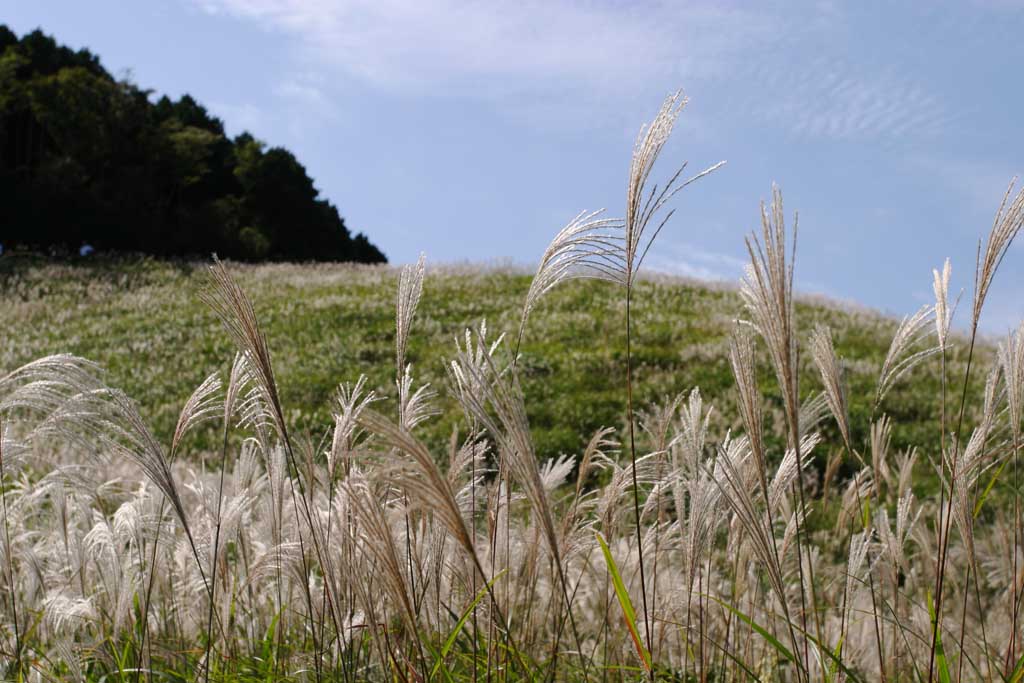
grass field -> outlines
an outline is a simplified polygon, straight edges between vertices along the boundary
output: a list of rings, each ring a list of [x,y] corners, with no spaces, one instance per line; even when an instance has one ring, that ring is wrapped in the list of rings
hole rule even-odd
[[[107,370],[107,381],[135,399],[157,435],[169,438],[184,401],[209,372],[228,369],[235,349],[214,314],[197,296],[206,279],[207,262],[170,263],[147,259],[97,259],[73,265],[48,263],[41,259],[9,257],[0,261],[0,315],[5,322],[0,368],[8,371],[46,354],[72,353],[95,361]],[[385,266],[236,264],[231,267],[256,303],[274,358],[289,423],[316,440],[331,427],[330,413],[337,386],[366,374],[369,386],[383,396],[394,396],[395,300],[399,269]],[[621,428],[625,422],[623,302],[619,291],[608,283],[574,282],[552,292],[531,320],[532,332],[521,349],[522,379],[538,453],[545,458],[581,451],[591,433],[601,427]],[[743,311],[737,288],[669,277],[654,277],[640,283],[636,299],[635,374],[640,405],[658,402],[697,386],[717,399],[716,429],[740,427],[739,421],[719,423],[732,409],[733,379],[728,360],[728,339]],[[513,343],[531,274],[495,266],[430,266],[409,354],[418,377],[442,391],[446,383],[445,361],[453,356],[455,339],[485,321],[494,334],[507,333]],[[864,425],[872,407],[870,394],[898,320],[871,311],[812,299],[799,305],[799,319],[804,335],[821,322],[833,328],[837,352],[848,364],[853,424]],[[895,389],[887,408],[895,424],[894,445],[901,448],[935,434],[936,368],[927,365]],[[443,417],[428,424],[426,440],[436,446],[446,442],[462,413],[454,399],[443,397]],[[960,344],[947,359],[955,376],[967,349]],[[770,397],[772,374],[763,362],[762,384]]]
[[[1024,192],[1007,196],[978,252],[974,290],[955,330],[948,266],[933,272],[934,303],[899,320],[796,296],[781,194],[776,188],[749,243],[750,263],[739,289],[639,274],[668,198],[691,182],[674,175],[660,190],[646,189],[649,173],[685,102],[671,95],[634,149],[624,220],[582,214],[554,237],[534,275],[497,267],[189,264],[126,259],[51,264],[25,257],[0,258],[0,513],[0,672],[15,681],[482,681],[899,681],[1017,683],[1024,678],[1020,610],[1024,597],[1024,548],[1019,461],[1024,442],[1024,326],[995,346],[977,336],[978,322],[999,265],[1024,223]]]

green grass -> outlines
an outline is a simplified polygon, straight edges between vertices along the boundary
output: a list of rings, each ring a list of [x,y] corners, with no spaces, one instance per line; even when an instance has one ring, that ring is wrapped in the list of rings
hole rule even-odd
[[[145,259],[97,259],[75,264],[55,264],[31,257],[0,258],[0,318],[3,322],[0,370],[5,372],[45,354],[69,352],[94,360],[108,370],[108,381],[134,397],[158,436],[169,437],[183,402],[208,373],[228,370],[234,349],[216,318],[197,297],[205,282],[205,263],[171,263]],[[295,430],[319,441],[330,425],[334,394],[340,382],[354,382],[362,372],[380,395],[394,397],[394,309],[398,270],[394,268],[331,264],[231,266],[255,302],[272,351],[288,419]],[[532,316],[520,364],[531,425],[540,457],[579,452],[592,432],[603,426],[622,427],[625,420],[624,300],[621,290],[605,283],[576,281],[554,290]],[[639,283],[634,302],[634,367],[640,406],[698,387],[716,402],[716,427],[740,427],[721,423],[721,415],[737,415],[727,353],[728,335],[743,307],[733,289],[670,278],[653,278]],[[425,425],[424,438],[434,446],[445,442],[462,415],[446,392],[445,358],[451,358],[456,338],[485,319],[492,338],[505,331],[511,348],[530,275],[510,269],[464,266],[429,269],[408,353],[417,377],[440,391],[443,416]],[[838,354],[847,361],[854,443],[865,443],[871,410],[870,396],[897,320],[876,313],[807,300],[797,307],[803,338],[818,321],[832,326]],[[883,406],[894,420],[894,446],[928,443],[936,438],[937,370],[929,362],[896,387]],[[760,365],[768,409],[769,433],[780,439],[781,407],[765,355]],[[809,357],[802,357],[804,395],[818,389]],[[958,377],[964,351],[961,344],[950,355],[950,377]],[[829,423],[824,430],[835,444],[837,433]]]

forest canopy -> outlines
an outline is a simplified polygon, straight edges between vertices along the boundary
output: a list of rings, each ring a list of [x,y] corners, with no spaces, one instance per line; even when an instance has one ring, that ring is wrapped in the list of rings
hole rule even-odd
[[[303,166],[287,148],[269,147],[248,133],[228,138],[222,122],[188,94],[176,100],[154,94],[125,79],[115,79],[89,50],[71,50],[38,30],[19,36],[0,24],[0,242],[6,248],[74,250],[86,243],[99,250],[140,252],[168,257],[217,254],[223,257],[248,260],[338,260],[382,263],[386,256],[361,233],[351,235],[335,205],[322,197]]]

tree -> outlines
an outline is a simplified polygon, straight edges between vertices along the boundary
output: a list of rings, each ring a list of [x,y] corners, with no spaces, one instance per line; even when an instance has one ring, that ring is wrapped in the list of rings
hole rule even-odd
[[[20,38],[0,24],[0,220],[5,227],[5,241],[35,247],[74,249],[84,240],[106,250],[132,250],[167,256],[218,254],[238,259],[272,259],[385,261],[384,255],[362,234],[351,236],[335,206],[321,196],[303,165],[284,147],[268,148],[246,132],[232,140],[225,135],[224,124],[187,93],[176,100],[163,96],[151,102],[152,93],[126,80],[115,80],[88,50],[73,51],[37,30]]]

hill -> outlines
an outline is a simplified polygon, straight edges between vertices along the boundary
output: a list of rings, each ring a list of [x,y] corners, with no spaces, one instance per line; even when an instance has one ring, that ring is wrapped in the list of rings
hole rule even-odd
[[[0,316],[4,321],[4,342],[0,349],[0,371],[8,371],[43,354],[71,352],[99,362],[108,370],[110,382],[138,401],[160,436],[169,436],[183,402],[208,373],[229,368],[234,348],[216,318],[197,296],[205,281],[205,262],[171,264],[149,259],[98,260],[76,265],[54,265],[31,259],[0,258]],[[333,264],[231,265],[253,299],[268,338],[290,423],[318,440],[330,425],[337,385],[368,375],[368,386],[387,398],[395,395],[394,325],[398,268]],[[602,283],[576,282],[554,290],[531,318],[531,331],[521,348],[523,384],[539,456],[580,452],[590,434],[602,426],[621,428],[625,420],[624,302],[620,290]],[[741,424],[721,421],[723,414],[738,421],[727,339],[743,309],[737,292],[728,287],[659,276],[641,282],[634,302],[635,326],[633,348],[639,407],[659,402],[697,386],[715,402],[714,427],[719,431]],[[491,338],[514,333],[531,275],[511,269],[463,266],[428,267],[423,298],[412,332],[409,354],[416,377],[438,389],[443,416],[422,426],[433,445],[445,443],[462,414],[445,390],[444,359],[453,357],[456,339],[485,320]],[[854,441],[864,443],[872,409],[870,398],[897,321],[874,312],[807,300],[797,306],[803,340],[816,323],[828,323],[847,368]],[[931,360],[894,388],[884,407],[893,419],[895,447],[934,441],[939,385]],[[760,360],[769,431],[781,442],[781,404],[766,354]],[[807,352],[801,356],[803,393],[808,397],[821,389]],[[953,346],[948,359],[950,378],[961,376],[965,344]],[[821,427],[839,444],[833,425],[827,420]]]
[[[335,206],[321,195],[302,165],[288,149],[267,145],[246,132],[230,139],[222,122],[187,94],[174,100],[112,76],[89,50],[73,51],[37,30],[20,37],[0,24],[0,225],[4,226],[1,240],[6,250],[15,247],[68,251],[87,243],[102,251],[131,251],[163,256],[206,256],[212,253],[243,260],[329,260],[373,263],[387,260],[363,233],[351,234]]]

